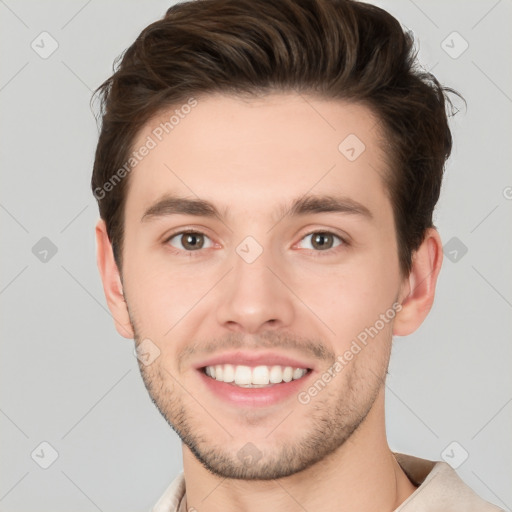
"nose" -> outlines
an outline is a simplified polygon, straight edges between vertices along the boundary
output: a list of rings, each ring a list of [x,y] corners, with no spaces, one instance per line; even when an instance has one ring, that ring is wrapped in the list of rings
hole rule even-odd
[[[217,312],[217,319],[219,324],[233,331],[255,334],[270,329],[277,329],[290,326],[293,321],[295,312],[293,301],[293,294],[286,282],[286,277],[269,251],[264,250],[254,261],[249,262],[236,252],[231,260],[232,270],[220,284],[216,294]]]

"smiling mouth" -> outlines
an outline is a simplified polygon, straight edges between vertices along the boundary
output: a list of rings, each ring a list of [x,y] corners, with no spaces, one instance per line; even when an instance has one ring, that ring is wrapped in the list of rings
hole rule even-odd
[[[243,365],[221,364],[222,365],[206,366],[199,369],[211,379],[238,387],[247,388],[263,388],[270,387],[302,379],[313,370],[312,369],[277,365],[270,366],[264,365],[254,366],[254,367]]]

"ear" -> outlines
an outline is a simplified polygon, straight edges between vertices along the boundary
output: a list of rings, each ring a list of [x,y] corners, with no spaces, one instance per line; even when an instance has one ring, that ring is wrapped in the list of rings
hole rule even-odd
[[[108,306],[114,320],[116,329],[121,336],[130,339],[134,339],[134,333],[132,329],[127,307],[123,293],[123,287],[120,274],[114,258],[111,244],[107,232],[105,223],[101,218],[96,225],[97,264],[101,277],[104,291]]]
[[[408,277],[404,278],[400,293],[399,300],[403,308],[397,313],[394,323],[393,334],[399,336],[409,335],[419,327],[430,311],[434,300],[436,283],[441,268],[443,256],[442,243],[439,234],[435,228],[429,228],[421,245],[413,255],[411,272]]]

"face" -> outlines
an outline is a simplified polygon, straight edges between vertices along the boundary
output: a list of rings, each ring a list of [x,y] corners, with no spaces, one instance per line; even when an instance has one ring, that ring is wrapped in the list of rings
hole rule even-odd
[[[392,209],[384,183],[385,159],[380,148],[382,134],[371,112],[364,106],[290,94],[273,94],[261,99],[245,100],[219,95],[205,96],[162,137],[157,128],[173,114],[165,113],[150,122],[141,132],[133,148],[140,148],[151,138],[156,144],[132,171],[125,208],[123,290],[138,351],[147,355],[138,362],[143,378],[154,403],[196,458],[211,472],[227,478],[272,479],[291,475],[316,463],[343,445],[371,410],[380,391],[387,370],[396,305],[403,282],[400,274]],[[270,382],[264,387],[243,387],[243,382]]]

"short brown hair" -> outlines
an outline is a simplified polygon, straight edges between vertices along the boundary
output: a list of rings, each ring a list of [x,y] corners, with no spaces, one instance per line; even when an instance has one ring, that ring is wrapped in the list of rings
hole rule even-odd
[[[401,272],[408,274],[411,268],[412,254],[421,244],[427,228],[432,227],[433,211],[439,197],[445,161],[451,152],[452,140],[446,113],[447,93],[456,91],[441,86],[435,77],[417,66],[413,38],[392,15],[375,6],[350,0],[193,0],[172,5],[162,19],[146,27],[115,65],[113,74],[96,90],[101,100],[102,127],[96,151],[91,186],[99,205],[100,216],[105,222],[118,267],[121,272],[124,225],[124,208],[129,176],[107,188],[116,173],[128,160],[135,138],[146,123],[163,110],[187,101],[191,96],[218,92],[236,95],[255,95],[283,91],[313,94],[324,98],[349,100],[368,106],[379,119],[385,134],[388,164],[386,183],[394,214]]]

